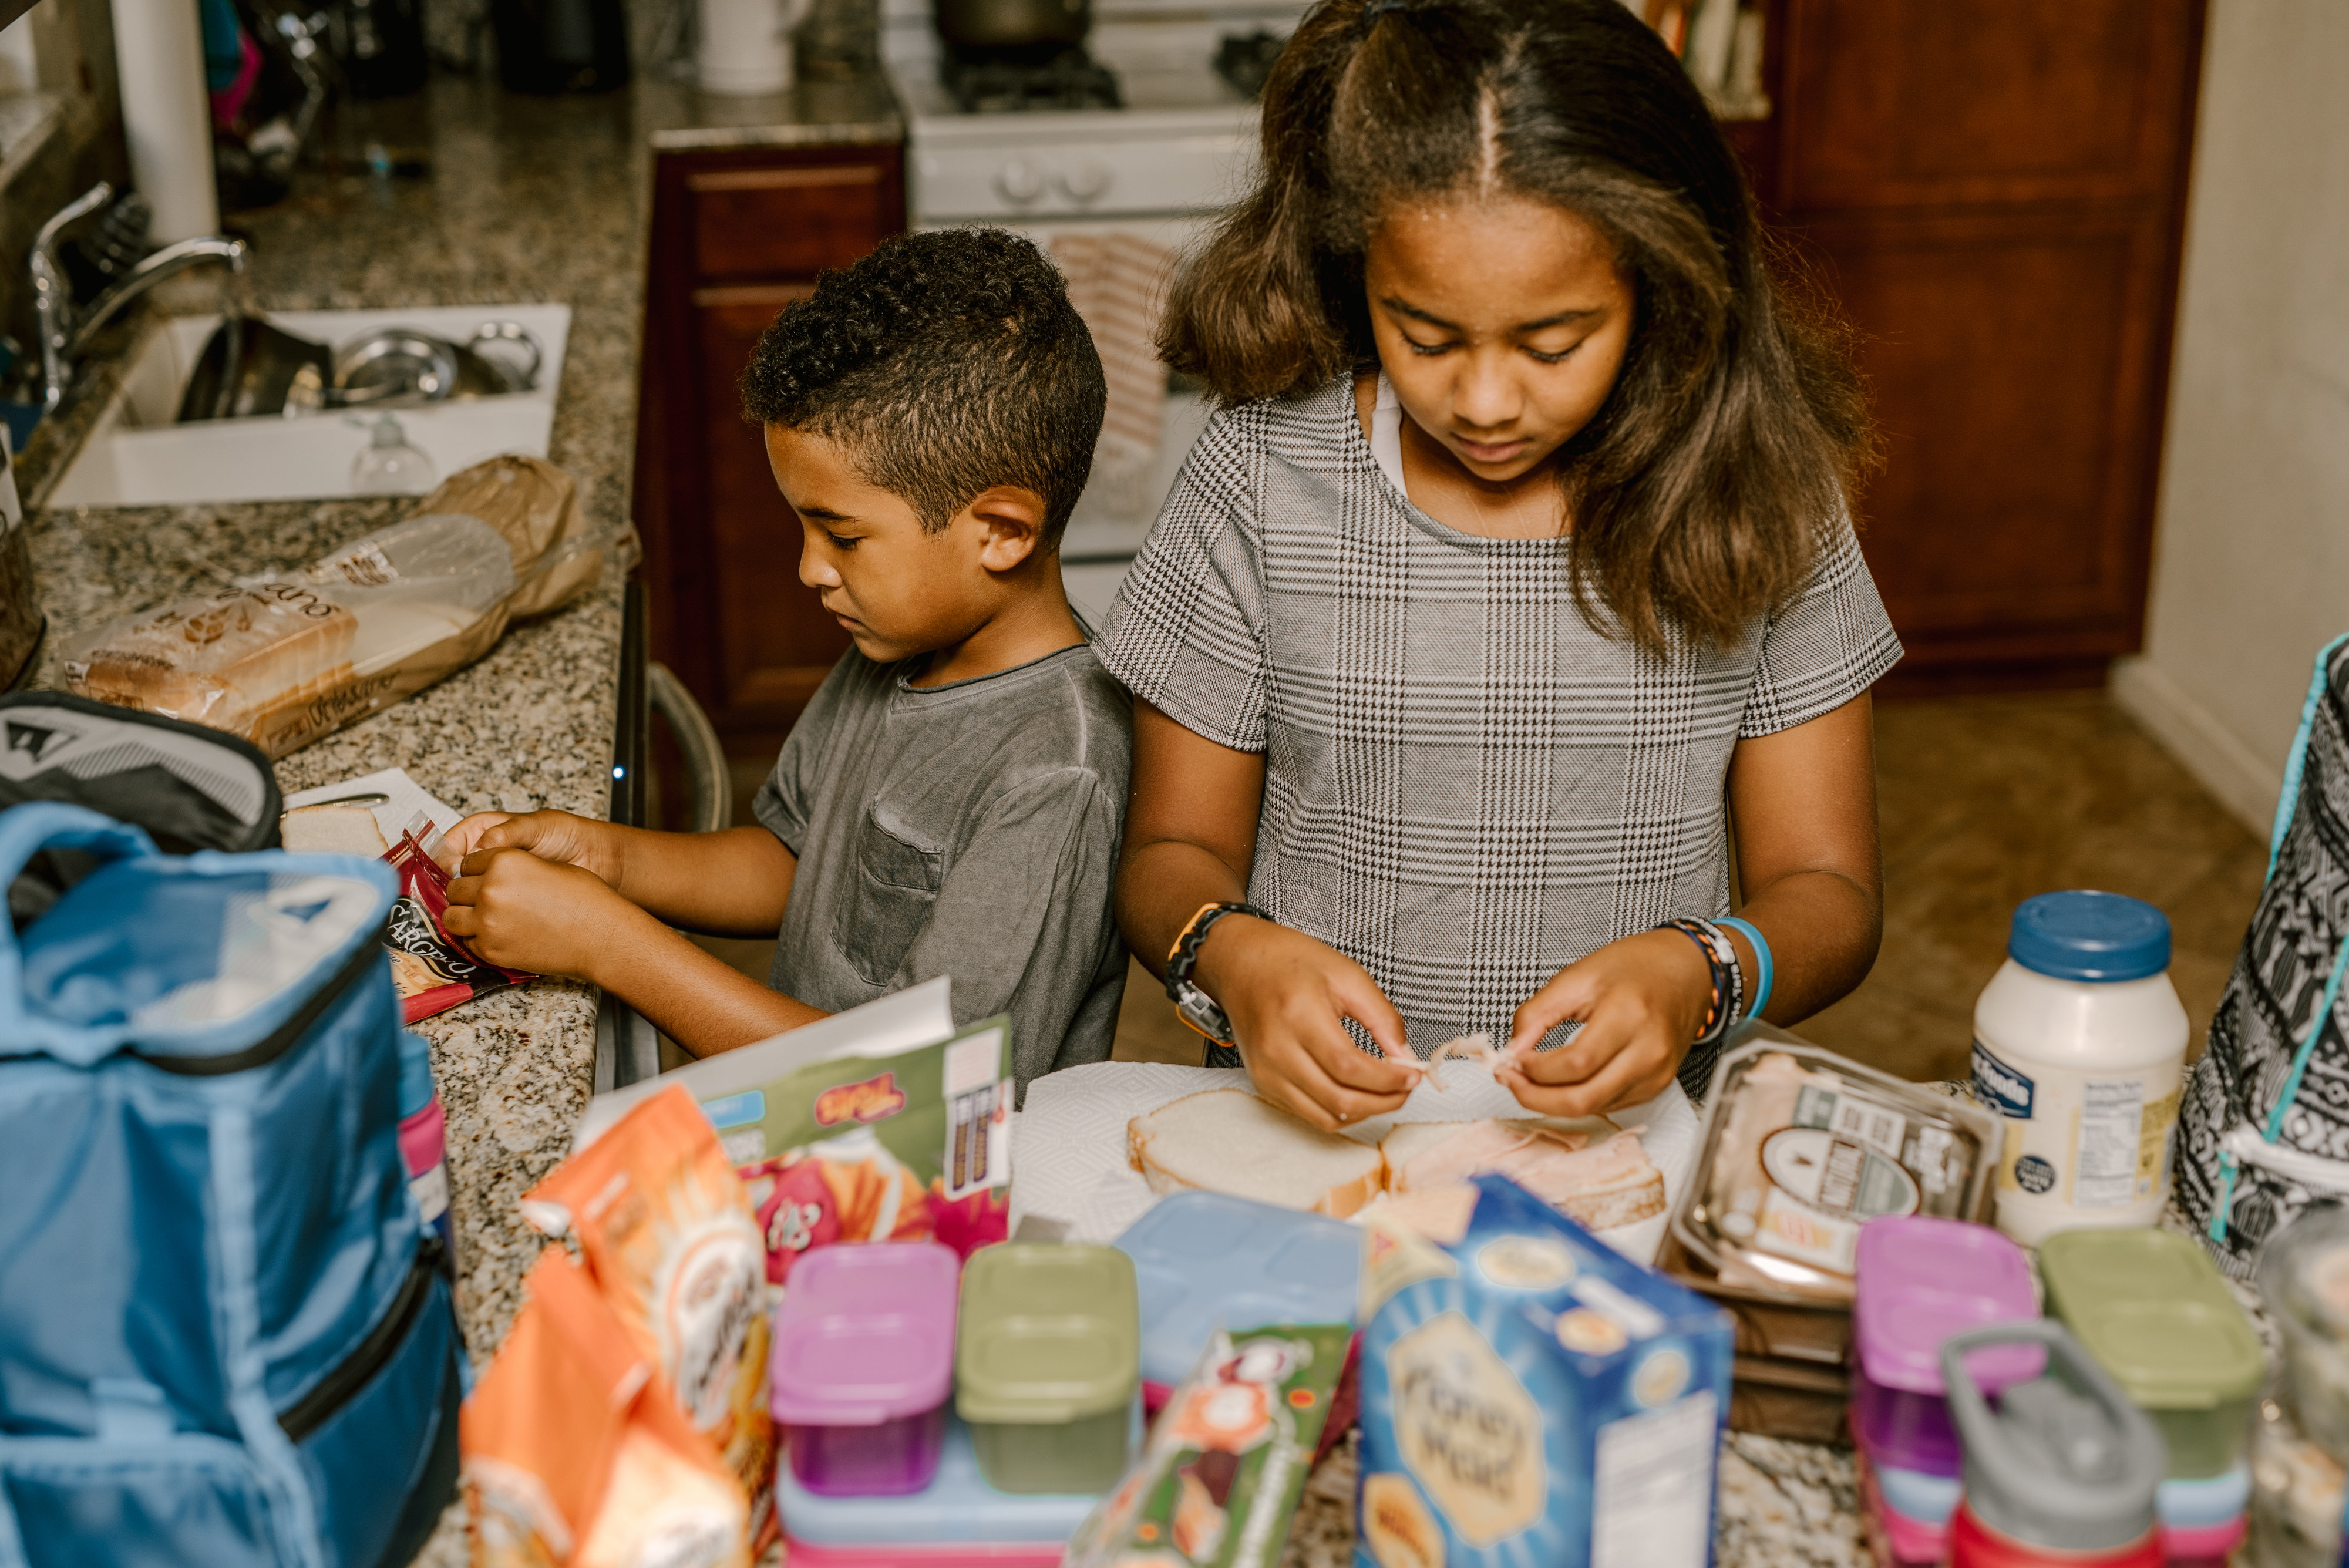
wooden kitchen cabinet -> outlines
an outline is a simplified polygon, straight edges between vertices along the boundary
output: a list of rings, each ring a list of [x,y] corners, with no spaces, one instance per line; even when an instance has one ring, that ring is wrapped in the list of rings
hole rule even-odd
[[[852,262],[905,226],[902,157],[895,146],[665,152],[657,162],[634,491],[635,514],[645,540],[651,657],[669,666],[706,709],[731,756],[745,763],[770,763],[788,730],[849,640],[799,578],[800,525],[773,486],[760,430],[741,421],[735,384],[761,332],[784,304],[811,293],[819,272]]]
[[[1769,0],[1764,80],[1775,108],[1770,120],[1733,129],[1766,212],[1807,258],[1859,332],[1887,461],[1864,497],[1862,546],[1909,655],[1885,683],[1889,692],[2101,684],[2108,659],[2141,645],[2203,22],[2204,0]]]

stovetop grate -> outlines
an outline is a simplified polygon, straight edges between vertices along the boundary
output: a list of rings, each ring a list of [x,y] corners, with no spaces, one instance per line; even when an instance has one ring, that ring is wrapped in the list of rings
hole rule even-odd
[[[1078,47],[1040,63],[950,55],[940,62],[941,83],[961,110],[973,113],[1026,112],[1034,110],[1119,109],[1123,104],[1116,76]]]

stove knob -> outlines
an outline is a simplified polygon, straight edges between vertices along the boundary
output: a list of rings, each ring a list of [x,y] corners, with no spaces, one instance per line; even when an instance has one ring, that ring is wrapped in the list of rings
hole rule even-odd
[[[1073,171],[1062,173],[1061,182],[1068,195],[1079,203],[1090,203],[1107,192],[1112,180],[1112,171],[1105,166],[1096,161],[1087,161]]]
[[[996,179],[997,188],[1003,197],[1015,203],[1024,204],[1034,201],[1043,191],[1043,176],[1038,169],[1024,160],[1014,159],[1001,166]]]

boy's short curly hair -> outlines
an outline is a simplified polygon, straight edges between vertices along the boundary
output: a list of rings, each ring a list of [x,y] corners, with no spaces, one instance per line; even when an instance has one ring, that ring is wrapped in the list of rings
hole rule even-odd
[[[844,445],[869,482],[905,499],[932,533],[987,488],[1008,483],[1034,491],[1046,504],[1045,541],[1058,540],[1087,481],[1103,415],[1105,389],[1098,351],[1054,265],[1028,239],[998,228],[958,228],[894,237],[854,264],[822,275],[812,296],[786,306],[763,333],[739,385],[747,420],[823,436]]]

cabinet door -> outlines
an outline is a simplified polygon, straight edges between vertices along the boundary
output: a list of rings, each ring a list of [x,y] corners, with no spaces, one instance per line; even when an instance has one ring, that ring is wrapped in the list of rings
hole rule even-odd
[[[1806,227],[1852,318],[1860,324],[1886,462],[1864,496],[1864,551],[1915,670],[1979,659],[2054,662],[2103,659],[2133,646],[2141,617],[2169,298],[2168,226],[2153,214],[2029,212],[1818,222]]]
[[[2061,201],[2159,200],[2176,182],[2190,116],[2201,7],[2194,0],[1793,0],[1780,88],[1785,186],[1779,193],[1786,209]]]
[[[799,577],[801,524],[776,488],[760,429],[724,413],[736,406],[735,381],[761,333],[784,303],[809,293],[811,285],[702,288],[695,292],[696,348],[704,379],[703,405],[718,416],[704,421],[703,448],[714,572],[711,595],[719,683],[719,704],[733,724],[763,731],[786,729],[850,643],[847,634]]]
[[[1890,680],[1896,690],[2101,682],[2109,658],[2136,649],[2141,636],[2202,17],[2202,0],[1785,0],[1778,71],[1775,204],[1857,327],[1886,450],[1863,501],[1863,548],[1909,655]]]
[[[904,227],[902,156],[895,147],[834,147],[666,153],[657,158],[638,418],[634,505],[645,540],[652,650],[696,695],[736,758],[768,760],[848,640],[798,577],[799,525],[775,489],[759,431],[741,421],[736,382],[764,327],[785,304],[812,291],[817,272],[854,261]]]

